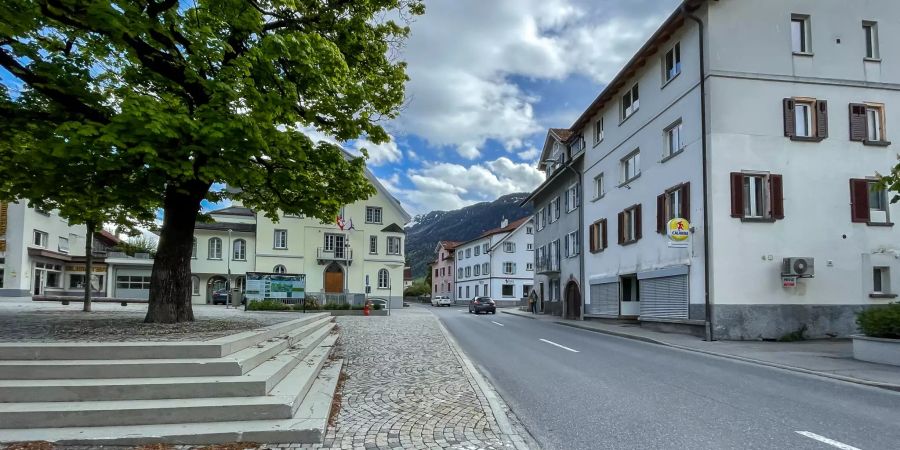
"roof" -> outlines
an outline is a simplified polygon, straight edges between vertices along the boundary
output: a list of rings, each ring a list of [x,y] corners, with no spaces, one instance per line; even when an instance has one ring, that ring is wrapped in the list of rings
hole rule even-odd
[[[406,233],[404,229],[397,224],[396,223],[392,223],[380,231],[385,232]]]
[[[506,232],[510,232],[515,230],[528,221],[531,220],[531,216],[526,216],[513,222],[508,223],[506,227],[500,227],[488,230],[483,233],[477,237],[464,242],[458,243],[457,246],[497,234]]]
[[[550,128],[548,132],[555,135],[560,141],[565,142],[569,140],[572,136],[574,132],[570,129],[560,128]]]
[[[443,247],[448,250],[453,250],[463,242],[457,241],[449,241],[443,240],[445,241],[440,241],[439,244]]]
[[[101,230],[95,233],[95,237],[105,241],[110,244],[113,245],[120,243],[121,241],[120,239],[111,233],[105,230]]]
[[[248,208],[241,206],[231,206],[226,208],[210,211],[209,210],[209,214],[222,215],[231,215],[242,216],[255,217],[254,211]]]
[[[230,230],[234,232],[256,232],[256,224],[226,222],[213,222],[211,223],[196,223],[194,228],[203,230],[224,231]]]
[[[522,201],[518,204],[521,206],[531,202],[535,196],[542,192],[557,181],[560,177],[565,176],[562,174],[568,174],[572,173],[563,168],[555,171],[555,172],[533,191]],[[565,165],[572,165],[584,156],[584,152],[581,152]]]

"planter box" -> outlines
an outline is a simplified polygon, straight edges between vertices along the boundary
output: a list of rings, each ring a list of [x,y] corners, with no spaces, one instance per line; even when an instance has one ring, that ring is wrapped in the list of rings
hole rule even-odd
[[[889,365],[900,366],[900,339],[891,339],[870,337],[861,335],[851,335],[853,342],[853,357],[858,360]]]

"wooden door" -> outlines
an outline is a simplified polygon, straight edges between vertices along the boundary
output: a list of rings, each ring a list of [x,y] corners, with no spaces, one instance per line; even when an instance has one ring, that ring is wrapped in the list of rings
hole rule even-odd
[[[326,293],[342,293],[344,290],[344,276],[343,271],[339,268],[332,267],[327,268],[324,274],[324,289]]]

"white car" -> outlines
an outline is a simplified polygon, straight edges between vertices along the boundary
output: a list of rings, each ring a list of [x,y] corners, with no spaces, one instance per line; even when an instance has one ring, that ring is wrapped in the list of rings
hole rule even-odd
[[[431,299],[432,306],[452,306],[454,301],[447,296],[436,296]]]

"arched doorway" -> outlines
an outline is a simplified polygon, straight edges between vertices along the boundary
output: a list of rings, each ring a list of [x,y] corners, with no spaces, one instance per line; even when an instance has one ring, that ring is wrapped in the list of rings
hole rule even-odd
[[[574,280],[570,280],[567,284],[565,289],[566,313],[566,319],[576,320],[580,318],[581,302],[581,296],[579,286]]]
[[[224,276],[217,275],[210,277],[207,283],[206,296],[206,303],[208,304],[212,303],[212,296],[214,292],[228,287],[227,279]]]
[[[324,272],[324,281],[323,286],[326,293],[344,293],[344,272],[342,268],[339,264],[333,262],[327,266]]]

